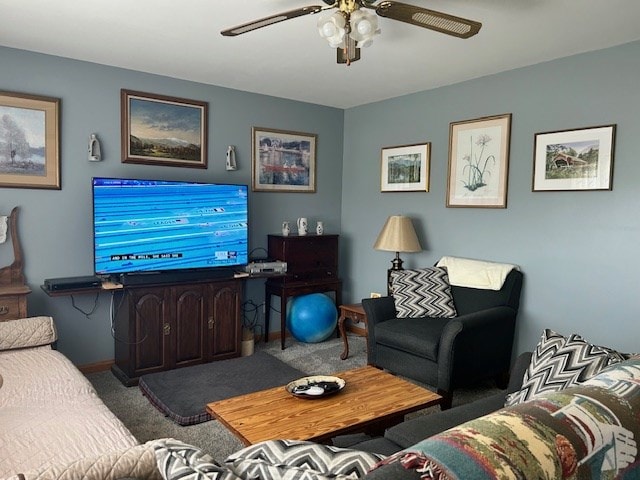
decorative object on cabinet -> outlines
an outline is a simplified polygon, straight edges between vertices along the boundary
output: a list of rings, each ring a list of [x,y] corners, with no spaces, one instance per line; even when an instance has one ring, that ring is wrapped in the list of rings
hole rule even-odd
[[[267,279],[265,283],[265,342],[269,337],[269,326],[271,306],[271,295],[280,296],[280,316],[281,322],[280,329],[281,349],[285,349],[286,311],[288,298],[311,293],[317,293],[334,292],[336,305],[341,305],[342,280],[338,277],[338,235],[321,235],[309,234],[304,236],[294,235],[285,236],[277,235],[268,235],[268,257],[286,262],[287,266],[286,275]]]
[[[408,145],[382,148],[381,159],[381,192],[420,191],[429,192],[430,164],[430,155],[431,143]]]
[[[56,98],[9,92],[0,92],[0,116],[3,120],[0,126],[0,187],[10,187],[56,189],[61,189],[60,175],[59,140],[59,110],[60,100]]]
[[[403,261],[400,259],[399,252],[418,252],[422,250],[410,217],[396,215],[388,217],[374,245],[374,249],[379,250],[396,252],[395,258],[391,261],[392,266],[387,272],[387,294],[391,295],[391,272],[395,270],[402,270]]]
[[[450,132],[447,196],[446,207],[504,208],[507,206],[507,191],[510,135],[511,113],[451,123]]]
[[[535,135],[534,152],[533,180],[532,191],[563,191],[586,190],[612,190],[612,182],[616,125],[609,125],[551,132],[539,133]]]
[[[23,271],[23,259],[18,232],[17,222],[19,207],[14,207],[8,217],[0,217],[3,232],[0,244],[5,243],[7,238],[11,238],[14,260],[11,264],[0,269],[0,321],[13,320],[27,317],[27,306],[26,295],[32,292],[26,284],[25,277]]]
[[[124,290],[125,300],[115,320],[115,362],[112,368],[113,373],[125,385],[134,385],[141,375],[240,356],[241,350],[241,313],[242,279],[226,280],[217,281],[207,280],[201,282],[179,283],[167,285],[128,287]]]
[[[282,192],[316,192],[316,162],[317,138],[316,134],[252,127],[252,191]]]
[[[198,168],[207,168],[208,103],[199,101],[121,89],[121,143],[123,163],[130,163]]]

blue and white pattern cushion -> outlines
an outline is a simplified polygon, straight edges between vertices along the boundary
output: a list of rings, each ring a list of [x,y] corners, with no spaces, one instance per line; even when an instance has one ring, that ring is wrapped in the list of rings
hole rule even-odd
[[[274,440],[258,443],[245,448],[229,456],[225,461],[228,467],[232,470],[242,479],[275,479],[298,480],[345,480],[363,477],[371,468],[384,458],[384,456],[367,452],[337,447],[305,441],[283,440]]]
[[[609,348],[591,344],[579,335],[573,334],[566,337],[549,329],[545,329],[537,346],[532,356],[531,362],[524,376],[521,390],[507,395],[505,406],[511,406],[521,403],[541,394],[558,391],[569,387],[578,385],[598,374],[603,368],[625,360],[624,355]]]
[[[158,469],[165,480],[242,480],[231,471],[225,467],[219,465],[209,456],[196,447],[189,445],[177,440],[168,438],[149,442],[154,450]]]
[[[437,317],[452,318],[457,316],[446,269],[438,267],[432,267],[423,269],[403,270],[391,271],[392,294],[394,299],[398,317],[403,318]]]

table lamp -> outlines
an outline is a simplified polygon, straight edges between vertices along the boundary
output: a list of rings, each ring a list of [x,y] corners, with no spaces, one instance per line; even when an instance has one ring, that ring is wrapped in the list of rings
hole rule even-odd
[[[400,252],[418,252],[422,250],[410,217],[396,215],[388,217],[374,245],[374,250],[393,251],[397,254],[391,262],[392,266],[387,272],[387,294],[391,296],[391,272],[395,270],[402,270],[402,261],[399,256]]]

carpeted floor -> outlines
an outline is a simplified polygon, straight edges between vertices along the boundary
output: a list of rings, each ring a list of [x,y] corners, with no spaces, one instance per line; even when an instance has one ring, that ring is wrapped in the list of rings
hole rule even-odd
[[[231,453],[243,447],[242,443],[229,431],[216,420],[190,426],[181,426],[168,419],[148,402],[137,387],[125,387],[108,371],[87,375],[88,379],[92,382],[102,400],[123,422],[136,438],[142,443],[152,439],[170,437],[198,446],[221,462]],[[263,351],[310,375],[321,374],[334,374],[338,372],[366,365],[366,346],[364,338],[350,334],[349,339],[350,357],[344,361],[339,358],[343,348],[342,339],[332,338],[324,342],[315,344],[300,343],[291,338],[287,338],[286,349],[281,351],[279,341],[255,344],[256,351]],[[454,397],[454,405],[462,404],[495,392],[495,386],[488,384],[471,389],[456,390]],[[439,407],[433,407],[411,415],[421,415],[439,411]]]

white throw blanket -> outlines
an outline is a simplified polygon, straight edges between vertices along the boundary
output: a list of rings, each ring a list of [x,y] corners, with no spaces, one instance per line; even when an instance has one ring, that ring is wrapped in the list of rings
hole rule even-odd
[[[499,290],[502,288],[506,277],[510,271],[514,269],[519,270],[517,265],[476,260],[457,257],[446,256],[441,258],[437,264],[438,267],[446,267],[448,274],[450,284],[452,285],[482,289]]]

